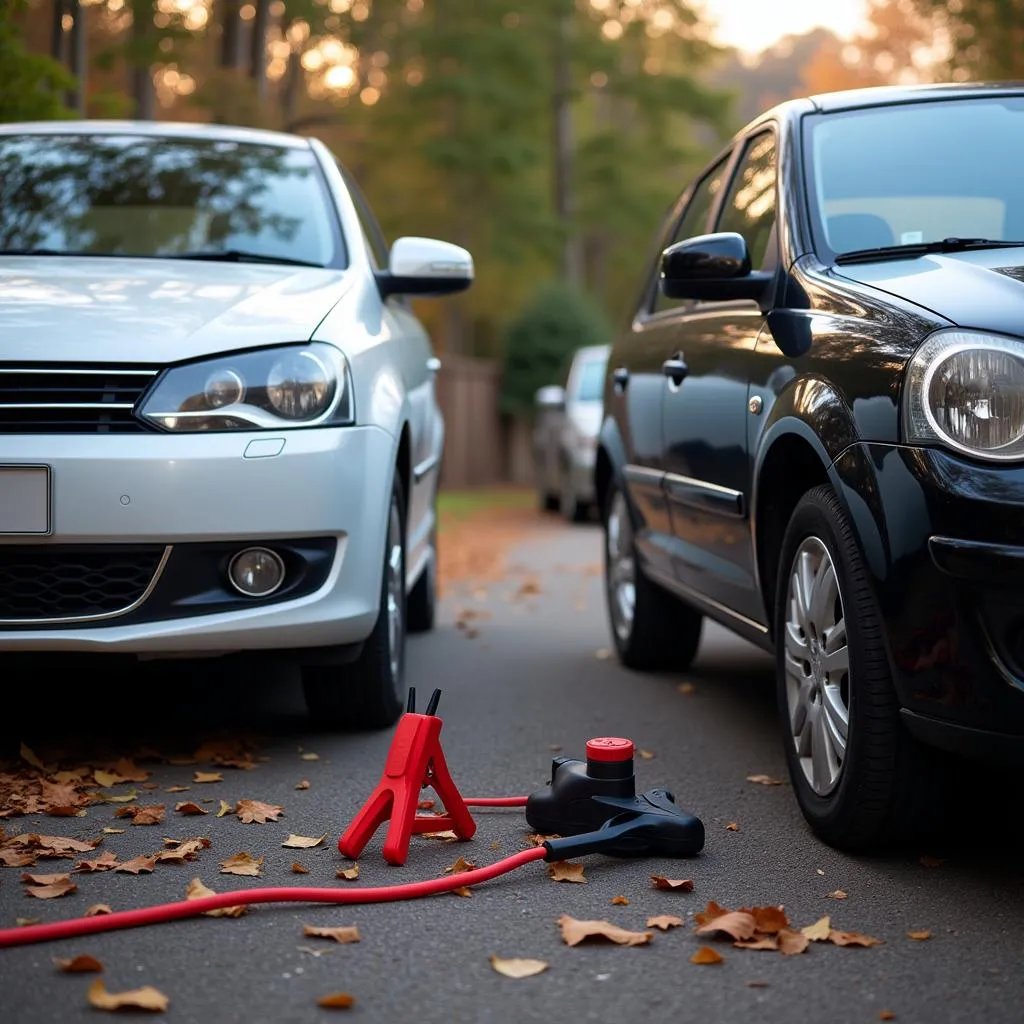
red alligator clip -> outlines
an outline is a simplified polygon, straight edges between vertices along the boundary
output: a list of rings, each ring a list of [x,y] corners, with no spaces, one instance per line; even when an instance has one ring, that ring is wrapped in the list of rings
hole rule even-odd
[[[441,720],[435,714],[441,691],[434,691],[425,714],[414,714],[415,691],[410,687],[408,710],[399,721],[387,758],[383,776],[375,789],[339,840],[338,849],[344,857],[356,859],[383,821],[391,819],[383,849],[384,860],[393,865],[405,864],[412,834],[452,830],[462,840],[471,839],[477,826],[450,775],[440,743]],[[416,813],[422,787],[428,785],[433,788],[446,809],[443,816],[423,816]]]

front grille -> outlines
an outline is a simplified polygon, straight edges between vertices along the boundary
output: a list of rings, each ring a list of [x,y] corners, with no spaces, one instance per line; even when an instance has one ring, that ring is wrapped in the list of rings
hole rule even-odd
[[[160,371],[152,368],[137,367],[6,365],[0,363],[0,434],[41,433],[131,433],[147,431],[147,427],[132,415],[133,408]]]
[[[165,548],[161,546],[91,546],[86,548],[14,546],[0,546],[0,622],[27,623],[31,621],[73,619],[115,615],[128,610],[142,598],[165,560]]]

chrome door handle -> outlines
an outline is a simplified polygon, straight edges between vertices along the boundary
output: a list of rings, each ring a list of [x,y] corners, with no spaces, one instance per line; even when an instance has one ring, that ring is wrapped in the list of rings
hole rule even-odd
[[[662,364],[662,371],[663,375],[670,379],[675,386],[679,386],[689,373],[689,368],[681,353],[677,353]]]
[[[440,371],[442,364],[441,360],[435,356],[430,356],[426,362],[426,367],[429,373],[436,374]]]

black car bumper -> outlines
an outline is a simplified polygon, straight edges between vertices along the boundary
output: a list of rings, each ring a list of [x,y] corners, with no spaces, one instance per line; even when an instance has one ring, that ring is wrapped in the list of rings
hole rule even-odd
[[[853,520],[886,627],[893,677],[909,729],[928,742],[965,753],[1024,759],[1024,468],[975,464],[938,450],[866,443],[850,447],[833,465]]]

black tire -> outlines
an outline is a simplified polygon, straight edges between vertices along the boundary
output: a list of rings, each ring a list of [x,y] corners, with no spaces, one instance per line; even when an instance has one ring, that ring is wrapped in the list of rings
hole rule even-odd
[[[633,531],[635,519],[626,497],[617,482],[612,482],[602,504],[604,535],[604,580],[611,635],[620,661],[628,668],[645,671],[687,671],[696,656],[702,633],[703,615],[651,581],[644,573],[636,551]],[[617,610],[616,584],[613,575],[616,542],[609,532],[618,528],[615,524],[618,517],[623,517],[628,527],[628,538],[622,537],[623,551],[629,550],[632,556],[634,601],[631,622],[627,625]]]
[[[809,490],[798,503],[785,533],[780,554],[775,610],[777,699],[789,772],[799,806],[812,830],[829,845],[848,851],[861,851],[909,838],[928,829],[935,807],[934,799],[942,773],[939,755],[915,741],[900,721],[898,700],[891,678],[882,622],[851,526],[832,488],[824,485]],[[805,677],[813,695],[805,707],[820,706],[819,716],[825,718],[822,692],[814,671],[825,662],[811,613],[806,616],[811,635],[803,648],[804,629],[789,623],[791,611],[790,584],[798,552],[812,559],[818,543],[828,552],[837,582],[838,605],[845,623],[849,670],[839,676],[838,691],[841,700],[844,680],[848,715],[847,739],[842,759],[834,758],[839,776],[830,789],[817,791],[803,768],[804,760],[813,776],[813,758],[800,758],[790,712],[787,681],[787,629],[795,632],[793,665],[800,665],[801,676],[793,675],[794,686]],[[811,711],[807,711],[808,732],[813,732]],[[804,650],[809,655],[806,661],[795,656]]]
[[[347,666],[302,666],[302,681],[307,709],[315,724],[330,728],[383,729],[393,725],[403,710],[405,695],[405,631],[408,623],[405,595],[405,500],[401,478],[395,473],[385,545],[378,618],[357,659]],[[398,544],[400,551],[400,625],[397,644],[397,672],[392,666],[389,613],[389,559],[391,548],[390,516],[396,508],[399,519]]]
[[[558,495],[547,492],[543,492],[539,494],[539,506],[542,512],[558,512],[560,505],[560,499]]]
[[[435,524],[431,533],[431,556],[420,577],[409,593],[407,603],[407,626],[410,633],[428,632],[434,629],[436,615],[437,573],[438,545],[435,507]]]

